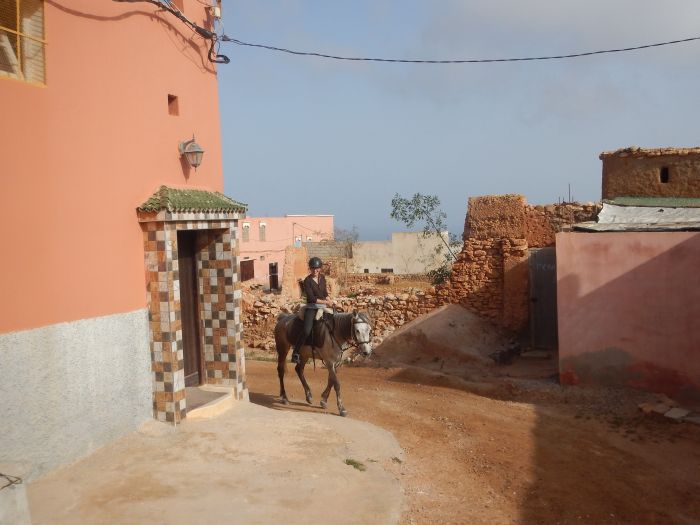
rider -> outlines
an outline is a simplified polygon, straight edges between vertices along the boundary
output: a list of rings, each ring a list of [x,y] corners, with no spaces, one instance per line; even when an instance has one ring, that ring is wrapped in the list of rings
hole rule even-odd
[[[300,338],[294,346],[291,358],[291,362],[299,363],[300,359],[299,354],[301,347],[308,338],[311,333],[317,310],[333,304],[329,297],[325,278],[321,271],[323,264],[321,259],[317,257],[311,257],[308,263],[310,274],[303,280],[303,286],[307,301],[304,317],[304,332]]]

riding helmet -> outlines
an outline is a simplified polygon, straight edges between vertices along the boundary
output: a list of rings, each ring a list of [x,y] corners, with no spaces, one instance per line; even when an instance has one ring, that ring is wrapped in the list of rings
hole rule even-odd
[[[313,257],[309,259],[308,266],[312,269],[321,268],[323,264],[321,259],[318,257]]]

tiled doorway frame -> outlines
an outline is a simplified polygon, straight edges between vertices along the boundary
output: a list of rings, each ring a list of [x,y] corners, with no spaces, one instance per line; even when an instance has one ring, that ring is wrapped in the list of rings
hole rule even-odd
[[[177,231],[198,231],[196,254],[201,342],[205,373],[203,380],[206,384],[224,385],[231,387],[237,399],[249,399],[245,378],[245,360],[242,342],[241,295],[238,268],[237,224],[240,217],[238,212],[147,211],[139,209],[138,216],[143,232],[148,299],[151,357],[153,377],[153,414],[156,419],[176,424],[186,417],[187,406],[185,385],[178,257]]]

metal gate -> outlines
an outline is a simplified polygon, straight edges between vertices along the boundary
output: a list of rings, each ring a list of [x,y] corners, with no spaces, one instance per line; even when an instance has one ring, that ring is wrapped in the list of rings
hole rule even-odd
[[[558,345],[557,324],[557,308],[556,253],[554,247],[530,249],[529,266],[530,294],[530,329],[531,347],[545,349],[556,350]]]

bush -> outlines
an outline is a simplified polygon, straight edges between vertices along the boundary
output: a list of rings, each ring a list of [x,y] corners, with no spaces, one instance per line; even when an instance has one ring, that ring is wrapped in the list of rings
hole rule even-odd
[[[433,285],[437,285],[442,283],[446,281],[451,275],[451,264],[446,262],[439,267],[435,269],[428,272],[427,274],[430,280]]]

